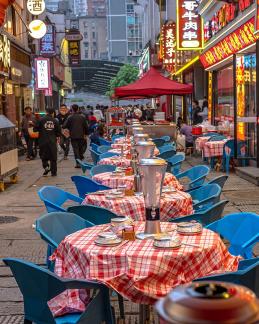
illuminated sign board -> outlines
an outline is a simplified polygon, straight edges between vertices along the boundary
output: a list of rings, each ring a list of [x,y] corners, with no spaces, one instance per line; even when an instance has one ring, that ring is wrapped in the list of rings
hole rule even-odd
[[[8,73],[11,63],[10,46],[10,42],[6,35],[0,35],[0,71],[2,71],[6,73]]]
[[[164,25],[162,28],[162,33],[161,37],[162,37],[161,41],[162,51],[162,60],[164,65],[173,65],[175,64],[175,60],[176,40],[176,28],[175,23],[169,23],[171,24]]]
[[[41,14],[45,11],[45,1],[43,0],[28,0],[27,3],[27,8],[29,12],[33,15],[37,16]]]
[[[68,48],[70,63],[71,66],[75,66],[80,64],[80,41],[69,41],[68,44]]]
[[[259,0],[256,0],[257,4],[256,7],[256,11],[255,26],[255,33],[257,34],[259,31]]]
[[[198,50],[203,48],[203,27],[202,20],[201,16],[197,12],[197,8],[199,4],[199,1],[189,0],[177,0],[177,50]]]
[[[227,36],[221,41],[211,48],[205,52],[200,56],[200,60],[205,68],[208,68],[221,61],[227,58],[245,48],[254,43],[259,37],[254,34],[254,17],[241,26],[235,31],[231,33]]]
[[[55,29],[54,25],[50,24],[46,24],[46,33],[40,40],[40,55],[51,56],[55,55],[56,54],[55,47]]]
[[[37,58],[35,59],[36,79],[36,89],[39,90],[49,90],[51,86],[50,73],[50,62],[48,58]]]

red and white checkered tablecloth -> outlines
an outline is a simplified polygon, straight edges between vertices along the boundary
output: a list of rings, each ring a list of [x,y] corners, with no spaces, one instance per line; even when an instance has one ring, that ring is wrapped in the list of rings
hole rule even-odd
[[[195,141],[195,146],[197,151],[202,151],[205,143],[210,139],[210,136],[205,136],[207,137],[203,136],[205,137],[198,137]]]
[[[131,142],[132,137],[126,139],[126,137],[124,136],[122,137],[116,138],[114,142],[114,144],[130,144]]]
[[[100,165],[114,165],[120,167],[129,167],[130,165],[130,159],[125,159],[127,158],[119,156],[115,156],[113,157],[101,159],[98,163]]]
[[[106,208],[121,216],[126,216],[130,217],[134,220],[145,220],[145,205],[143,196],[126,196],[122,198],[106,198],[105,194],[101,195],[89,194],[85,198],[82,204],[84,205],[88,204]],[[160,205],[160,217],[162,221],[168,221],[169,219],[189,215],[193,213],[192,200],[191,196],[187,193],[182,191],[177,191],[170,194],[163,194],[161,198]]]
[[[113,149],[117,149],[121,151],[121,149],[122,145],[129,150],[131,147],[131,143],[113,143],[112,145],[111,143],[111,148]]]
[[[115,189],[119,186],[127,185],[126,186],[127,189],[132,189],[134,185],[134,176],[125,176],[115,175],[111,172],[107,172],[103,173],[97,174],[93,176],[93,180],[94,180],[101,184],[109,187]],[[175,176],[170,173],[166,173],[163,185],[165,186],[169,186],[173,187],[178,190],[183,190],[183,186],[180,183],[176,178]]]
[[[135,303],[152,304],[158,299],[168,294],[176,286],[190,282],[194,279],[212,274],[216,272],[236,271],[240,257],[232,256],[227,250],[219,235],[206,229],[199,235],[179,236],[183,243],[199,245],[196,247],[183,245],[178,249],[166,249],[153,247],[153,240],[140,240],[130,241],[120,247],[107,247],[97,246],[94,242],[100,232],[106,229],[108,225],[101,225],[79,231],[66,237],[60,244],[52,256],[52,260],[55,260],[55,271],[58,276],[66,278],[98,280],[118,292],[123,296]],[[50,309],[58,315],[72,309],[80,311],[85,310],[79,290],[65,292],[49,302]],[[176,224],[168,223],[161,223],[162,230],[169,231],[175,229]],[[144,229],[144,222],[135,222],[135,230],[141,233]]]
[[[121,154],[121,148],[111,148],[113,149],[109,150],[109,152]],[[154,155],[156,156],[160,154],[160,153],[157,147],[155,147],[154,151]],[[130,149],[126,149],[125,151],[124,149],[124,154],[126,154],[130,153]]]
[[[203,155],[204,157],[208,157],[223,156],[223,152],[224,144],[226,143],[227,139],[225,140],[217,141],[213,141],[207,142],[204,144],[203,151]]]

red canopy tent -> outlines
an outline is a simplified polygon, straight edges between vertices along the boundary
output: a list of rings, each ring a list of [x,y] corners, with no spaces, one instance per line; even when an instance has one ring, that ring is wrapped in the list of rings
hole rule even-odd
[[[151,67],[147,73],[141,78],[135,82],[126,86],[115,88],[115,97],[119,98],[128,97],[133,97],[154,98],[159,96],[168,95],[181,95],[192,94],[193,90],[192,85],[188,85],[177,82],[169,79],[161,75],[155,67]]]

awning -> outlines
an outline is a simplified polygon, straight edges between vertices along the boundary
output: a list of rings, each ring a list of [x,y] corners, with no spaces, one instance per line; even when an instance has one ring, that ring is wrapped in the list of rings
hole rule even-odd
[[[183,95],[190,94],[194,91],[192,85],[188,85],[171,80],[163,76],[159,72],[155,67],[151,67],[149,71],[141,78],[135,82],[126,86],[115,88],[115,97],[119,98],[128,97],[134,97],[153,98],[164,95]]]

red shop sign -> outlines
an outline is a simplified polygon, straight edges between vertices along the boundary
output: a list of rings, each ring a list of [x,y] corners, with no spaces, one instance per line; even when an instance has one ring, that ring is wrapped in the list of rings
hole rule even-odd
[[[203,48],[203,26],[201,16],[197,12],[197,8],[199,4],[199,1],[189,0],[177,0],[177,50],[198,50]]]
[[[255,25],[255,33],[257,34],[259,31],[259,0],[256,0],[257,5],[256,6],[256,10]]]
[[[208,68],[221,61],[227,58],[245,48],[254,43],[259,37],[254,34],[254,23],[255,19],[251,18],[250,20],[245,23],[235,31],[231,33],[227,36],[221,41],[211,48],[205,52],[200,56],[200,60],[205,68]]]
[[[165,65],[174,65],[175,61],[176,40],[176,32],[175,23],[171,23],[162,27],[162,40],[163,52],[162,57],[164,66]]]

